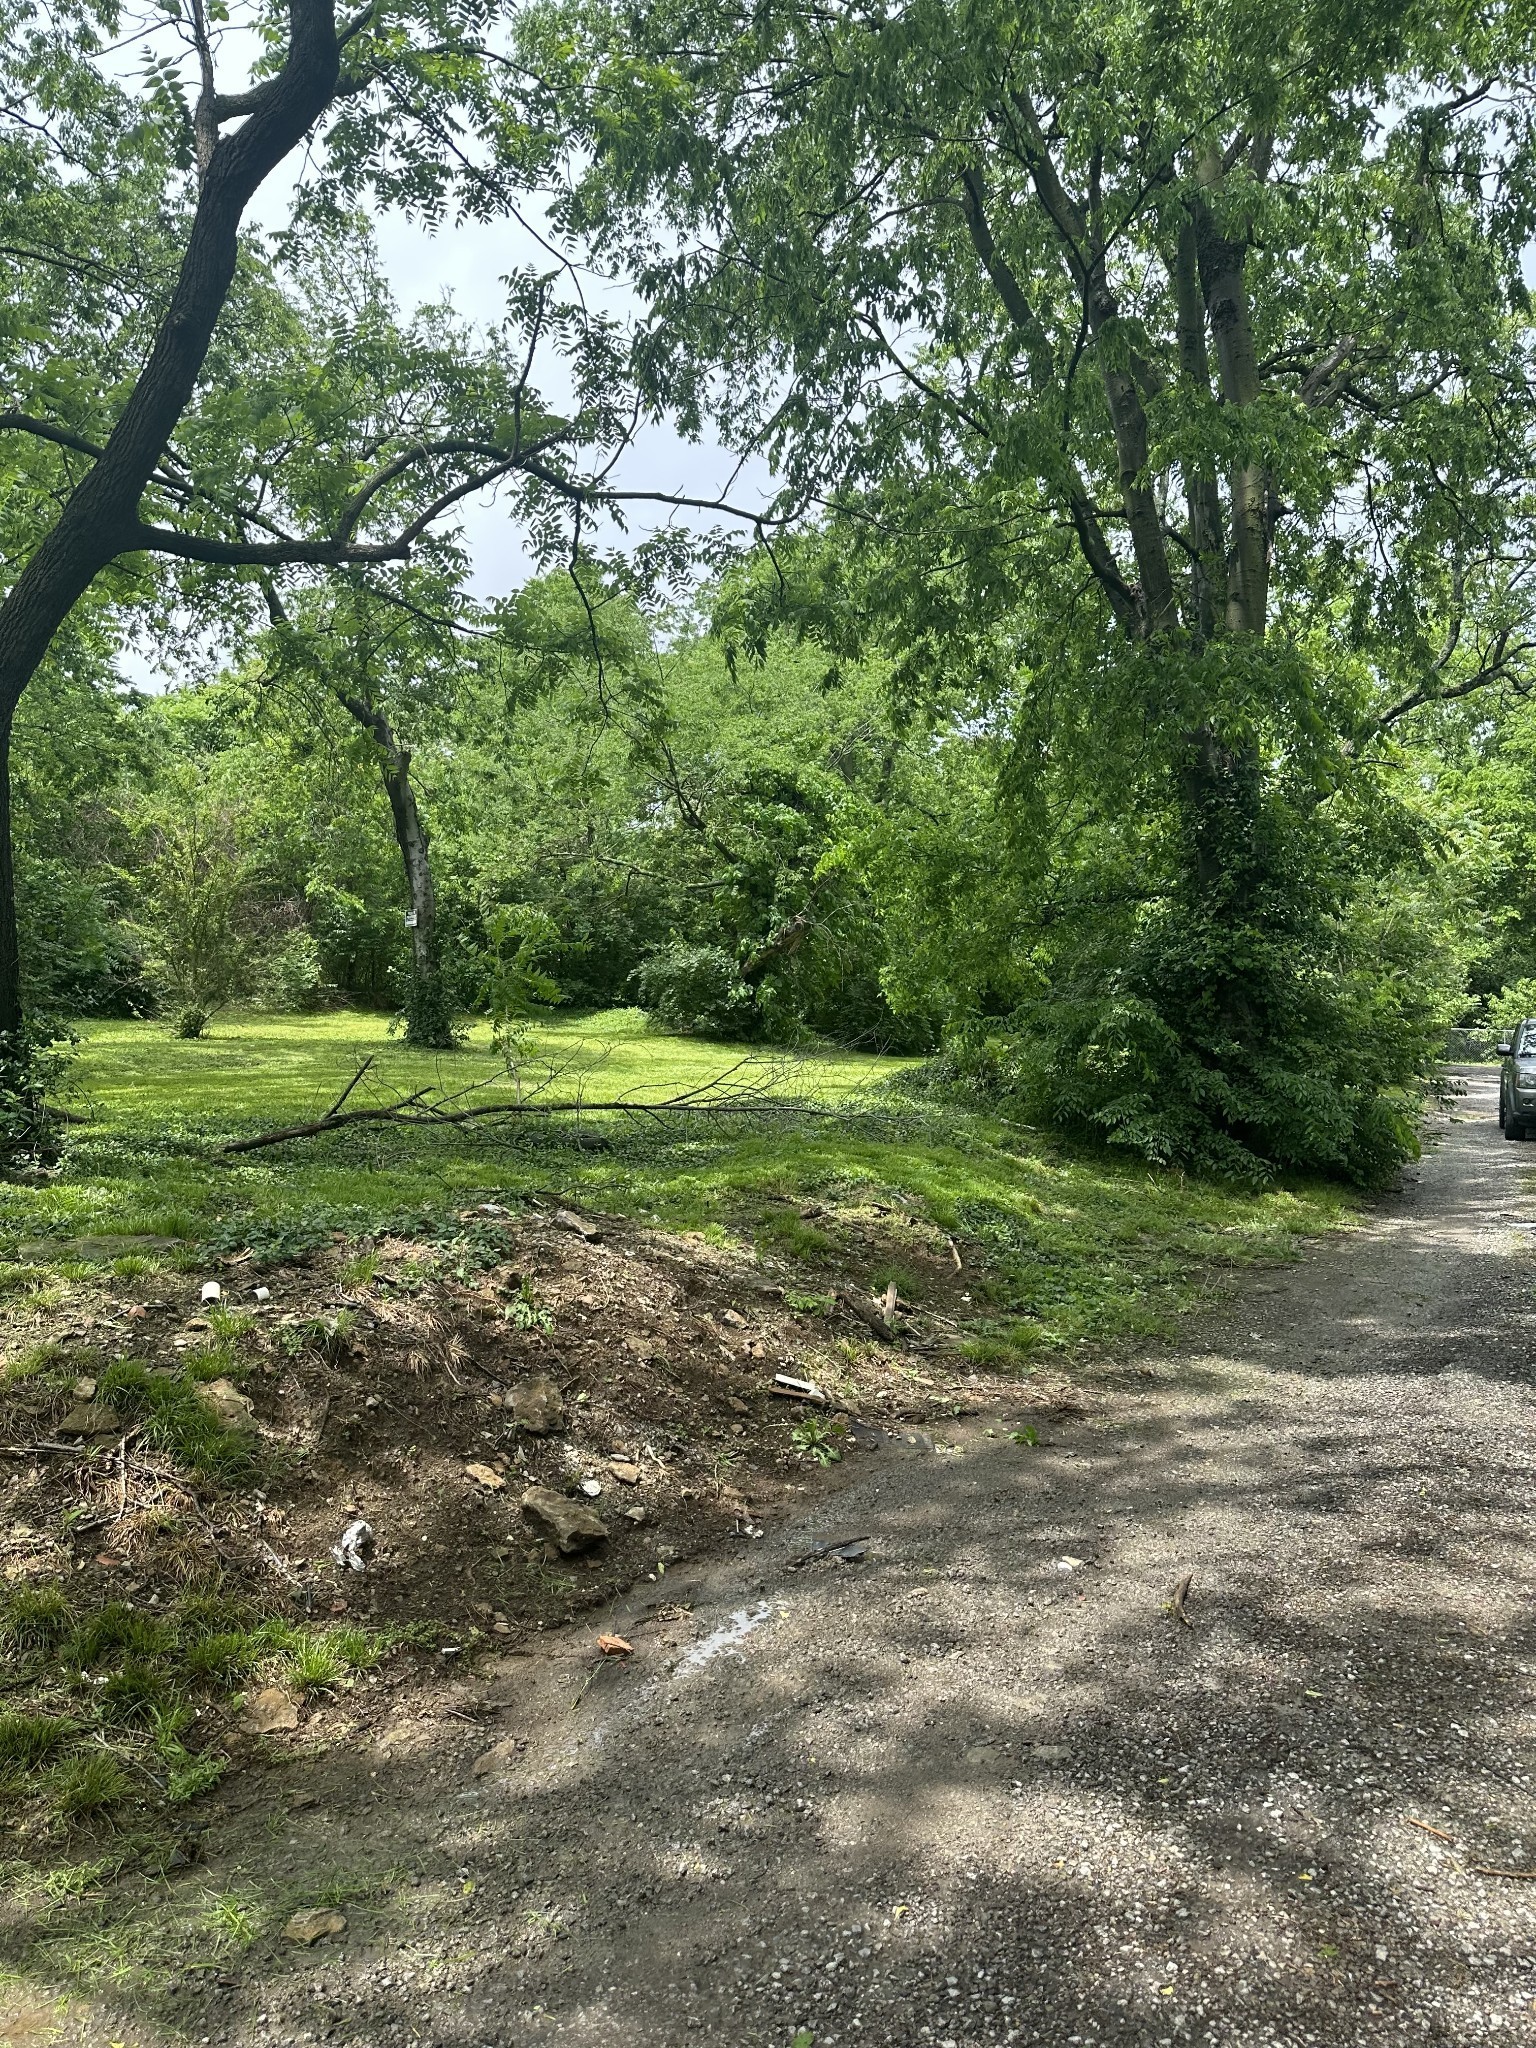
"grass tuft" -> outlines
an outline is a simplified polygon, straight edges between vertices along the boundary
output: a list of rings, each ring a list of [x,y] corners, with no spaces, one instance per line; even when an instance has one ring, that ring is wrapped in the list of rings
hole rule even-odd
[[[69,1635],[74,1623],[73,1610],[64,1592],[57,1585],[20,1589],[12,1595],[0,1616],[0,1650],[21,1654],[49,1649]]]
[[[0,1380],[10,1383],[47,1375],[53,1368],[70,1363],[66,1347],[61,1343],[50,1340],[32,1344],[23,1348],[0,1367]]]
[[[158,1261],[141,1254],[125,1254],[111,1260],[110,1271],[115,1279],[126,1280],[149,1277],[163,1270]]]
[[[0,1764],[11,1764],[32,1770],[51,1759],[77,1732],[77,1724],[58,1716],[14,1711],[0,1714]]]
[[[97,1815],[125,1800],[134,1784],[118,1759],[106,1749],[94,1749],[66,1759],[47,1775],[45,1785],[51,1812],[57,1821],[69,1824]]]
[[[160,1669],[139,1659],[129,1659],[104,1682],[98,1693],[98,1710],[103,1720],[109,1723],[146,1726],[153,1724],[170,1703],[166,1680]]]
[[[107,1367],[98,1381],[98,1398],[121,1413],[142,1421],[145,1446],[170,1456],[197,1477],[231,1486],[255,1476],[255,1454],[244,1432],[227,1429],[196,1391],[196,1372],[217,1379],[227,1370],[227,1360],[206,1355],[172,1374],[155,1374],[137,1361],[120,1360]]]

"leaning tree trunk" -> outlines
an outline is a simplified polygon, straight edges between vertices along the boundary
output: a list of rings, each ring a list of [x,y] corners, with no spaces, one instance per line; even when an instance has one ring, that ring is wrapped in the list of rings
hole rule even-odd
[[[401,744],[385,714],[364,698],[338,690],[338,700],[374,741],[404,872],[410,908],[408,915],[413,960],[405,1008],[408,1043],[446,1050],[455,1043],[453,1006],[442,964],[437,927],[435,894],[430,859],[430,838],[421,816],[410,774],[411,752]]]
[[[290,45],[281,71],[235,101],[208,103],[208,121],[246,115],[240,127],[213,142],[205,163],[198,203],[169,306],[156,331],[150,354],[99,457],[92,463],[0,604],[0,726],[6,775],[10,732],[17,705],[63,624],[95,579],[113,560],[144,545],[140,500],[193,393],[235,271],[243,211],[269,173],[300,142],[335,96],[341,61],[331,0],[289,0]],[[14,1043],[23,1023],[7,787],[0,820],[0,1033]]]

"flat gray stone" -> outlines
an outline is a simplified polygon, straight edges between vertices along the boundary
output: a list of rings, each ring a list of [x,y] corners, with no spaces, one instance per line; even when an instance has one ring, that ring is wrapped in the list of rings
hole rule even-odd
[[[533,1486],[526,1490],[521,1499],[521,1506],[524,1513],[545,1527],[562,1553],[569,1554],[581,1551],[605,1540],[609,1534],[607,1526],[595,1512],[584,1504],[544,1486]]]

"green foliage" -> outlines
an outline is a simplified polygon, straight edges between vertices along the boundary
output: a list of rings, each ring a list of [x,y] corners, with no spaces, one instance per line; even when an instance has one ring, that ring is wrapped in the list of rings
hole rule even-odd
[[[69,1633],[73,1622],[72,1609],[63,1591],[54,1585],[16,1589],[0,1614],[0,1645],[10,1654],[26,1654],[52,1647]]]
[[[535,1020],[560,1000],[560,990],[538,964],[556,945],[559,935],[555,921],[546,911],[526,905],[498,905],[485,920],[487,972],[484,1004],[491,1020],[493,1045],[509,1065],[514,1065],[525,1049]]]
[[[1536,1015],[1536,976],[1509,982],[1488,1005],[1488,1022],[1497,1028],[1501,1035],[1509,1032],[1524,1019]]]
[[[140,899],[138,929],[143,948],[146,975],[178,1038],[200,1038],[212,1016],[254,986],[257,962],[249,912],[251,874],[236,812],[194,788],[182,787],[147,807],[141,817],[138,865]]]
[[[981,1042],[980,1056],[995,1063],[993,1078],[1045,1121],[1097,1134],[1157,1162],[1256,1180],[1276,1170],[1335,1173],[1368,1186],[1380,1185],[1414,1152],[1421,1085],[1434,1069],[1455,995],[1436,975],[1421,934],[1375,908],[1358,887],[1361,844],[1318,809],[1297,813],[1249,754],[1225,756],[1186,796],[1164,891],[1143,887],[1136,905],[1065,929],[1055,944],[1050,991],[1018,1014],[1015,1032]]]
[[[249,1479],[254,1469],[254,1455],[246,1433],[226,1427],[197,1392],[194,1366],[186,1360],[172,1373],[153,1373],[134,1360],[119,1360],[107,1366],[98,1380],[99,1397],[119,1412],[140,1419],[145,1443],[172,1456],[190,1472],[206,1480],[230,1484]]]
[[[95,1817],[125,1800],[133,1790],[133,1781],[115,1756],[105,1749],[78,1753],[58,1765],[45,1779],[45,1789],[51,1811],[60,1822],[66,1825]]]
[[[311,930],[301,929],[290,932],[279,941],[260,969],[260,994],[265,1005],[278,1012],[293,1014],[323,1008],[338,992],[327,982],[319,945]]]
[[[75,1733],[74,1725],[62,1716],[7,1712],[0,1714],[0,1765],[13,1764],[26,1768],[34,1768],[51,1758]]]
[[[741,978],[738,962],[721,947],[674,941],[648,956],[636,971],[635,982],[639,1005],[662,1029],[695,1033],[728,1040],[750,1035],[757,1018],[754,993]]]
[[[86,1825],[146,1799],[173,1806],[193,1800],[219,1781],[229,1761],[217,1744],[193,1738],[213,1727],[192,1711],[198,1702],[222,1702],[253,1674],[310,1693],[337,1689],[380,1661],[392,1638],[369,1629],[303,1627],[284,1617],[266,1617],[218,1591],[188,1593],[161,1612],[150,1614],[121,1599],[76,1613],[57,1589],[18,1589],[0,1608],[0,1646],[6,1653],[11,1693],[25,1702],[0,1714],[0,1800],[31,1804],[61,1830]]]
[[[129,922],[131,888],[126,871],[132,840],[127,818],[152,767],[152,719],[145,719],[142,700],[121,688],[109,666],[97,619],[67,637],[34,681],[18,710],[10,757],[23,974],[28,1013],[38,1021],[90,1014],[120,1014],[146,999],[136,939]]]
[[[810,1462],[824,1468],[841,1461],[843,1454],[842,1444],[847,1434],[846,1424],[837,1418],[828,1418],[810,1415],[795,1426],[790,1437],[792,1447]]]
[[[56,1028],[45,1023],[24,1025],[20,1032],[0,1034],[0,1162],[10,1168],[50,1161],[55,1154],[59,1122],[49,1106],[48,1095],[59,1090],[70,1072],[74,1039],[61,1037]]]
[[[542,1302],[528,1280],[524,1278],[520,1283],[518,1293],[502,1312],[515,1329],[536,1330],[548,1333],[554,1330],[555,1322],[553,1314]]]

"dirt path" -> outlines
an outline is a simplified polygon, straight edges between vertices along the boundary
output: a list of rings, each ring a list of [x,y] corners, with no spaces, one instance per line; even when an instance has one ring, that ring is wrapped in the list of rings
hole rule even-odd
[[[1365,1229],[1320,1247],[1300,1267],[1249,1285],[1221,1327],[1035,1448],[977,1426],[948,1453],[864,1455],[853,1484],[809,1518],[656,1588],[692,1611],[617,1614],[636,1656],[594,1671],[590,1633],[481,1671],[489,1733],[455,1718],[379,1728],[384,1754],[314,1777],[319,1803],[276,1821],[228,1867],[410,1869],[416,1886],[387,1913],[356,1910],[345,1941],[250,1955],[221,1993],[184,1992],[181,2024],[191,2041],[657,2048],[872,2044],[1303,2043],[1536,2041],[1536,1884],[1474,1870],[1536,1872],[1536,1685],[1528,1591],[1536,1329],[1526,1151],[1500,1139],[1488,1078],[1479,1073],[1437,1145]],[[814,1542],[866,1536],[861,1561],[796,1563]],[[1186,1629],[1164,1605],[1193,1571]]]

